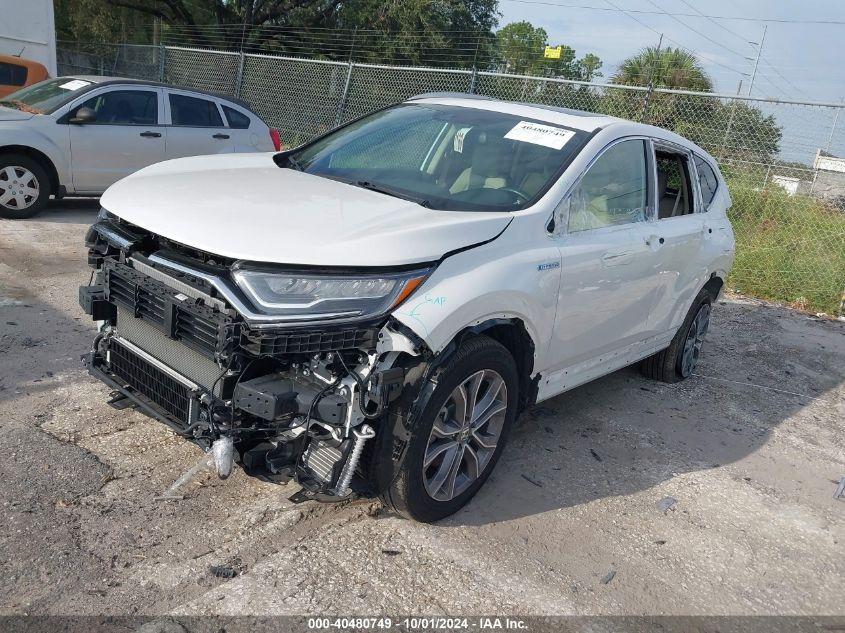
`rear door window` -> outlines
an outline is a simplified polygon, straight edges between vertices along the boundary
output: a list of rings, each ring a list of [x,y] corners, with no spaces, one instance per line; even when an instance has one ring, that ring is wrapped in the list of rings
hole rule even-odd
[[[694,213],[696,212],[692,186],[691,169],[687,154],[666,148],[658,147],[655,154],[656,158],[658,209],[658,219],[662,220]]]
[[[225,105],[222,105],[229,127],[235,129],[248,129],[250,125],[250,118],[244,114],[236,110]]]
[[[209,100],[177,94],[169,94],[172,124],[176,126],[199,127],[223,127],[223,122],[215,102]]]
[[[80,107],[87,107],[95,111],[97,118],[95,124],[120,125],[154,125],[158,123],[158,95],[155,91],[133,90],[115,90],[100,94],[85,101]]]

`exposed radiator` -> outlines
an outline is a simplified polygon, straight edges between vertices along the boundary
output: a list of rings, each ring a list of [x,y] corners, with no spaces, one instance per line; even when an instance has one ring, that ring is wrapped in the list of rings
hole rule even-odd
[[[303,457],[303,465],[312,475],[323,483],[331,482],[332,478],[333,469],[335,465],[342,457],[341,451],[337,448],[330,446],[327,442],[315,439],[310,442]]]
[[[217,379],[223,371],[214,361],[176,340],[168,338],[163,332],[141,318],[134,317],[132,313],[118,304],[117,309],[117,330],[119,335],[137,346],[175,371],[208,390],[217,381],[213,395],[219,395],[220,383]]]

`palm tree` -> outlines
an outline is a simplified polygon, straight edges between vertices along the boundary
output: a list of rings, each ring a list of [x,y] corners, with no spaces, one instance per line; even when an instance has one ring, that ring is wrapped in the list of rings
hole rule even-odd
[[[612,78],[613,83],[629,85],[663,87],[695,91],[710,92],[713,88],[712,81],[694,54],[677,48],[667,48],[647,47],[634,56],[623,61]]]

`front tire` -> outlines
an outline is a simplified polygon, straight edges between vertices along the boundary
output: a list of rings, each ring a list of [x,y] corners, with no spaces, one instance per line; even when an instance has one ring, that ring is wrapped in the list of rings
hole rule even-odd
[[[709,327],[712,298],[706,290],[702,290],[693,303],[683,323],[668,347],[654,355],[643,360],[640,366],[642,373],[646,376],[655,380],[670,383],[679,382],[691,376],[699,360],[703,342]]]
[[[451,515],[467,504],[485,482],[498,460],[516,416],[519,383],[516,365],[508,350],[491,338],[479,336],[465,342],[440,374],[437,385],[417,420],[397,477],[381,498],[389,507],[405,517],[424,522],[433,522]]]
[[[0,156],[0,217],[11,219],[25,219],[33,216],[43,208],[51,194],[51,184],[47,173],[40,163],[26,155],[18,154],[5,154]]]

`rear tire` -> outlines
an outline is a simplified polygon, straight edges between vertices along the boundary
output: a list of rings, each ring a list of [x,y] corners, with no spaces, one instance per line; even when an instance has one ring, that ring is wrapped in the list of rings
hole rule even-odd
[[[465,342],[439,375],[437,385],[416,421],[396,479],[382,495],[382,499],[388,507],[404,517],[423,522],[433,522],[451,515],[467,504],[485,482],[498,460],[516,416],[519,383],[516,364],[509,351],[496,341],[484,336],[478,336]],[[471,411],[471,416],[462,415],[462,411]]]
[[[23,154],[2,154],[0,158],[0,217],[11,219],[23,219],[31,217],[38,213],[45,205],[51,194],[51,184],[47,172],[39,162]]]
[[[711,297],[707,290],[702,290],[694,301],[684,321],[669,346],[663,350],[641,361],[640,367],[641,371],[645,376],[662,382],[677,383],[689,377],[694,370],[700,354],[702,342],[709,326],[709,318],[711,306]]]

